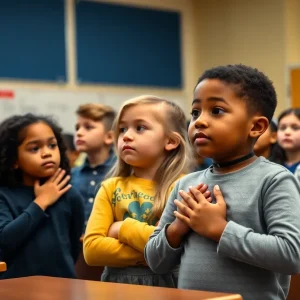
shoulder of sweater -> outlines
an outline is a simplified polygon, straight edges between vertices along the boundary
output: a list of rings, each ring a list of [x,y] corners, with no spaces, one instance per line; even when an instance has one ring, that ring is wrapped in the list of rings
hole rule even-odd
[[[77,200],[83,201],[82,197],[78,190],[74,187],[72,186],[66,193],[61,196],[61,198],[71,199],[72,201]]]
[[[263,158],[261,157],[260,163],[257,167],[258,169],[262,169],[260,170],[265,173],[267,172],[271,174],[279,173],[284,172],[282,173],[292,174],[288,169],[281,165],[277,163],[271,161],[265,158]]]

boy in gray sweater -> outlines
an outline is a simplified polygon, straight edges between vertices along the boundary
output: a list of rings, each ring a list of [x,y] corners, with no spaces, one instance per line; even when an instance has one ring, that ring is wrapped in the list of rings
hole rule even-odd
[[[242,65],[230,65],[216,67],[206,71],[201,76],[195,89],[192,107],[192,119],[188,128],[190,141],[199,155],[213,158],[213,165],[208,169],[190,174],[179,180],[171,194],[158,226],[145,247],[145,258],[151,269],[158,273],[166,273],[180,263],[178,288],[203,290],[241,294],[244,300],[253,299],[257,300],[286,299],[288,292],[291,274],[300,273],[300,188],[295,177],[283,167],[269,161],[262,157],[256,157],[253,152],[253,147],[257,139],[268,127],[277,104],[276,94],[271,81],[262,73],[255,69]],[[208,202],[199,190],[192,188],[201,182],[207,184],[209,190],[213,191],[213,202]]]

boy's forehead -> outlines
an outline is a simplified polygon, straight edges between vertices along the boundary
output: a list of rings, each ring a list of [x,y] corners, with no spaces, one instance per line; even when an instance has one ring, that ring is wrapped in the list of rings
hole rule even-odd
[[[236,86],[232,84],[228,84],[218,79],[205,79],[199,83],[196,87],[194,91],[194,99],[196,99],[203,100],[207,98],[212,97],[222,98],[230,101],[232,97],[236,98]]]

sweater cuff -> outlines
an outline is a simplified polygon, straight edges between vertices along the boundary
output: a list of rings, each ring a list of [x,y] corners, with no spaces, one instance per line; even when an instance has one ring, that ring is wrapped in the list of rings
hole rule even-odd
[[[46,217],[47,217],[47,214],[41,209],[39,205],[38,205],[34,202],[33,202],[23,211],[26,213],[30,215],[32,220],[34,223],[38,223]]]
[[[232,221],[229,221],[226,226],[220,238],[217,250],[218,254],[219,254],[230,257],[235,257],[236,255],[235,251],[232,246],[233,243],[235,243],[235,240],[238,240],[243,238],[245,234],[245,230],[248,231],[245,227],[238,224]]]
[[[166,247],[166,250],[170,252],[177,253],[177,252],[180,253],[183,249],[183,243],[181,243],[181,245],[177,248],[175,248],[171,247],[167,239],[166,232],[167,229],[170,224],[171,223],[167,223],[162,230],[162,239]]]

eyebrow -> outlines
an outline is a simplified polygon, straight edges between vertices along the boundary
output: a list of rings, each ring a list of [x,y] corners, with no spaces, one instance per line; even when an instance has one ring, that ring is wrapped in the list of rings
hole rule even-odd
[[[216,101],[220,102],[224,102],[225,104],[229,105],[228,103],[224,98],[220,97],[209,97],[207,100],[207,101],[212,102],[216,102]],[[194,104],[198,104],[202,102],[202,100],[201,99],[197,99],[197,98],[193,100],[192,105]]]
[[[31,140],[33,141],[29,141],[26,145],[26,146],[29,145],[33,144],[37,144],[41,142],[41,140]],[[57,140],[56,139],[55,137],[51,137],[49,138],[45,141],[49,142],[53,140]]]
[[[144,119],[133,119],[132,121],[132,118],[129,122],[137,123],[142,122],[144,122],[148,124],[149,122]],[[119,125],[120,124],[128,123],[128,121],[120,121]]]

